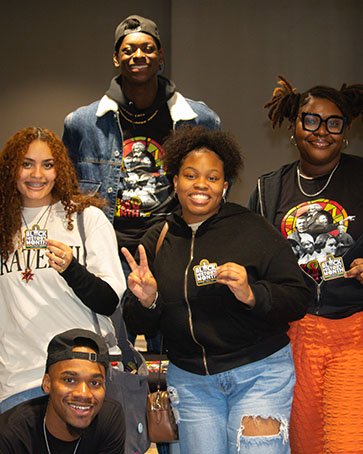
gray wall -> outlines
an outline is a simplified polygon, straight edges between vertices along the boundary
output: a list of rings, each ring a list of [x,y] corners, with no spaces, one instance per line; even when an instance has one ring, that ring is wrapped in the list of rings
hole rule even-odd
[[[0,72],[0,96],[1,110],[0,147],[17,130],[32,125],[46,127],[61,135],[65,115],[79,106],[88,104],[102,96],[115,72],[112,62],[114,31],[119,22],[130,14],[141,14],[157,21],[162,35],[165,39],[165,51],[167,58],[166,74],[170,74],[170,2],[166,0],[136,0],[132,2],[120,0],[67,0],[60,2],[45,0],[34,1],[22,0],[16,2],[1,0],[0,21],[0,52],[2,68]]]
[[[184,96],[203,100],[221,116],[224,128],[233,132],[241,142],[246,160],[246,168],[241,177],[241,181],[233,187],[231,199],[245,204],[259,174],[277,168],[283,163],[296,159],[297,154],[288,142],[289,133],[285,125],[281,131],[271,131],[263,105],[269,98],[276,83],[276,74],[283,73],[301,91],[321,83],[339,87],[343,81],[350,83],[363,82],[362,43],[363,4],[361,0],[274,0],[178,0],[136,0],[132,2],[120,0],[67,0],[60,2],[21,0],[17,2],[2,1],[0,19],[1,60],[0,85],[1,119],[0,146],[17,130],[30,125],[41,125],[61,134],[64,116],[78,106],[88,104],[103,95],[114,72],[112,61],[113,35],[116,25],[127,15],[134,13],[150,17],[158,23],[166,56],[166,76],[171,76]],[[347,151],[363,156],[363,129],[360,121],[356,121],[348,135],[351,145]]]
[[[363,83],[363,2],[359,0],[274,0],[184,0],[172,2],[172,50],[171,75],[177,86],[184,94],[194,99],[203,99],[221,116],[223,128],[232,131],[239,138],[245,157],[245,170],[241,177],[241,182],[232,188],[231,199],[245,204],[258,176],[298,157],[288,140],[290,135],[285,124],[280,130],[272,130],[263,106],[270,98],[275,87],[277,74],[284,74],[300,92],[323,83],[340,89],[342,82],[353,83]],[[363,156],[363,130],[361,121],[357,120],[348,134],[351,146],[345,151]]]

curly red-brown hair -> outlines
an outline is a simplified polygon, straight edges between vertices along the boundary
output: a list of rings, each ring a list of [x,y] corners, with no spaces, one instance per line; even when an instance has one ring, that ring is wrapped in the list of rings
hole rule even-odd
[[[53,202],[61,201],[66,212],[69,230],[73,229],[72,213],[81,212],[87,207],[93,205],[100,208],[105,205],[105,200],[100,198],[82,194],[78,184],[76,173],[63,142],[52,131],[38,127],[29,127],[17,132],[9,138],[0,154],[0,217],[1,221],[0,232],[0,253],[4,261],[8,260],[9,254],[14,252],[16,236],[21,232],[22,218],[22,201],[21,196],[17,189],[18,174],[29,146],[34,140],[39,140],[48,144],[52,154],[56,176],[55,182],[52,192]]]

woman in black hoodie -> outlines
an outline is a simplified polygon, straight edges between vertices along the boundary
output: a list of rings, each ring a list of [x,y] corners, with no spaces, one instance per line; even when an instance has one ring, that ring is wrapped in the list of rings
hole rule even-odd
[[[232,137],[224,132],[207,130],[198,127],[175,132],[164,144],[168,171],[174,176],[174,188],[180,203],[179,210],[167,218],[167,227],[162,223],[151,229],[143,238],[135,261],[124,247],[123,252],[132,270],[128,282],[131,293],[125,304],[124,313],[127,324],[133,332],[151,334],[160,329],[164,337],[170,362],[167,377],[168,389],[179,426],[181,454],[198,451],[198,454],[250,452],[259,454],[267,445],[270,453],[289,453],[288,426],[295,375],[287,332],[288,322],[304,316],[310,295],[304,284],[293,253],[287,241],[261,217],[238,205],[224,202],[229,182],[237,176],[242,163],[239,147]]]

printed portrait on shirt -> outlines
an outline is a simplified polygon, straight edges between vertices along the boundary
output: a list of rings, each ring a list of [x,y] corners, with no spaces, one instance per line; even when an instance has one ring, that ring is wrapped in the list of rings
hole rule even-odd
[[[290,243],[298,262],[302,269],[318,282],[321,282],[322,276],[320,265],[329,258],[342,257],[347,250],[354,244],[354,240],[348,232],[349,224],[355,220],[355,216],[349,213],[337,202],[327,199],[322,198],[302,203],[290,209],[283,218],[281,224],[281,231]]]

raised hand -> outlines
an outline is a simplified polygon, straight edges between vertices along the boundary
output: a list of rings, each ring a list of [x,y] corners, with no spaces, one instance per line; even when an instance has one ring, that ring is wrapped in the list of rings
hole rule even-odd
[[[46,254],[49,260],[49,265],[58,272],[62,272],[66,270],[73,258],[73,253],[71,248],[63,243],[52,239],[47,239],[47,243],[48,245],[47,249]]]
[[[126,247],[122,247],[121,250],[127,261],[131,269],[131,272],[128,278],[128,287],[139,300],[141,304],[145,307],[151,306],[157,295],[157,283],[148,266],[147,256],[143,245],[139,245],[138,247],[140,259],[140,264],[138,265]]]
[[[216,280],[218,283],[227,285],[231,291],[238,300],[251,307],[255,306],[255,298],[251,288],[248,283],[247,274],[245,267],[232,262],[228,262],[216,268]]]

